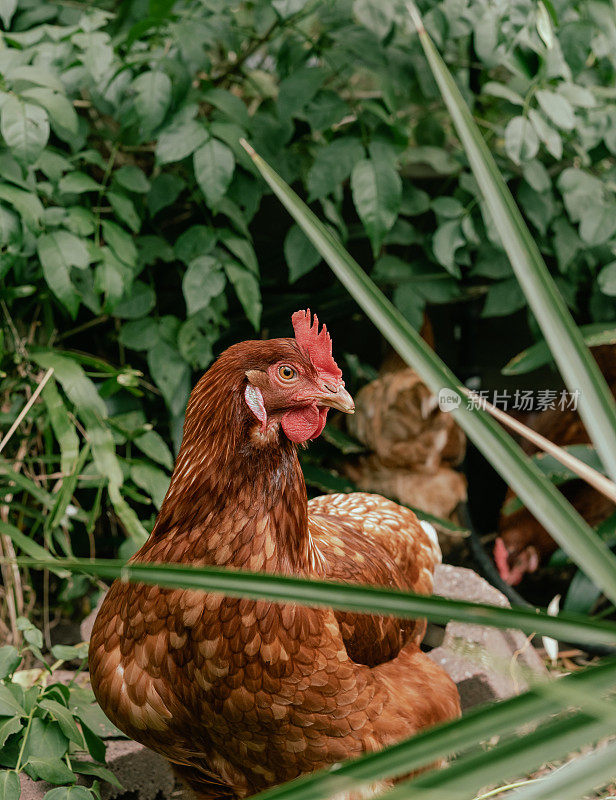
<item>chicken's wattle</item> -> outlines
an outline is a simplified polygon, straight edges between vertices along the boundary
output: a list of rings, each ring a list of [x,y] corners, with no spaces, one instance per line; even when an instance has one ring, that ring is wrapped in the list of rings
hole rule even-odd
[[[318,437],[321,433],[325,425],[327,416],[328,408],[320,408],[315,404],[287,411],[283,416],[281,422],[284,433],[293,443],[302,443]]]

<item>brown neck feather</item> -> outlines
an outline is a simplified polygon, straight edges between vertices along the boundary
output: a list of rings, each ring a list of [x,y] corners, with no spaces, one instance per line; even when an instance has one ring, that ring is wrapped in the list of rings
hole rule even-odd
[[[306,487],[294,446],[280,430],[269,442],[260,443],[254,433],[259,424],[248,409],[243,396],[245,380],[243,371],[221,368],[220,359],[203,377],[193,391],[187,409],[183,439],[168,492],[161,509],[152,535],[137,557],[142,560],[162,560],[223,565],[258,571],[297,573],[309,570],[311,545],[308,528]]]

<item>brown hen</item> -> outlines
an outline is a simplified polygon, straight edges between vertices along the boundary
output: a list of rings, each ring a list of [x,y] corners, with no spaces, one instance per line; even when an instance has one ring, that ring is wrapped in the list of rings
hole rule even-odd
[[[107,716],[131,737],[167,757],[181,778],[202,798],[243,797],[299,775],[384,746],[459,714],[458,693],[448,675],[419,650],[425,622],[339,612],[115,581],[97,616],[90,643],[90,670],[94,691]],[[429,593],[432,589],[432,573],[441,553],[412,512],[378,496],[366,494],[325,496],[308,502],[296,446],[321,434],[330,406],[351,413],[354,405],[331,354],[331,340],[308,311],[292,315],[296,338],[241,343],[226,350],[196,385],[188,404],[182,444],[169,489],[150,538],[132,560],[143,562],[178,562],[381,585]]]

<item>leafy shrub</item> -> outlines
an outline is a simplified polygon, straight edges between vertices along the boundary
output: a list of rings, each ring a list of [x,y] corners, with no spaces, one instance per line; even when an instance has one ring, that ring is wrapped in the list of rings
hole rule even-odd
[[[24,772],[34,780],[44,780],[62,787],[74,785],[79,775],[87,775],[107,781],[121,788],[116,778],[104,765],[105,744],[95,731],[111,726],[95,702],[91,689],[78,686],[73,679],[69,685],[53,680],[54,672],[67,661],[80,661],[83,668],[87,654],[87,645],[73,647],[58,645],[50,650],[55,662],[49,667],[42,656],[43,636],[26,618],[18,618],[18,625],[25,641],[20,649],[7,645],[0,647],[0,795],[7,800],[16,800],[20,795],[19,773]],[[95,780],[91,788],[76,786],[69,795],[73,800],[100,800],[99,783]],[[32,654],[43,663],[43,668],[17,671],[27,653]],[[45,793],[46,800],[61,800],[67,796],[66,789],[56,788]],[[94,760],[82,759],[88,753]]]
[[[484,315],[506,315],[526,305],[450,124],[416,39],[409,39],[400,20],[404,4],[280,0],[233,5],[211,0],[144,1],[78,6],[21,0],[2,5],[0,152],[1,290],[4,306],[3,421],[11,423],[45,370],[55,369],[27,423],[23,440],[9,443],[16,465],[1,464],[5,494],[14,496],[14,525],[2,521],[2,532],[28,554],[40,556],[40,547],[66,555],[133,551],[145,537],[168,484],[172,460],[169,439],[177,443],[193,372],[207,368],[232,323],[234,339],[286,324],[287,312],[309,298],[335,309],[343,294],[302,232],[263,198],[264,187],[238,140],[247,138],[289,183],[294,183],[349,247],[361,251],[375,278],[411,322],[419,326],[425,304],[448,302],[487,290]],[[500,3],[431,3],[425,21],[469,100],[563,294],[582,321],[614,319],[616,221],[612,155],[616,152],[616,118],[609,102],[614,75],[616,34],[608,3]],[[62,599],[70,604],[88,589],[84,580],[62,585]],[[153,428],[167,416],[170,436]]]

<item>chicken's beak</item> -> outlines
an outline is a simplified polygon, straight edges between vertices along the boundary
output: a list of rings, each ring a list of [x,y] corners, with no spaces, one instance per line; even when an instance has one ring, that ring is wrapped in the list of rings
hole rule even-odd
[[[319,406],[330,407],[349,414],[353,414],[355,409],[354,401],[348,391],[343,387],[334,388],[326,384],[323,392],[318,394],[315,398]]]

